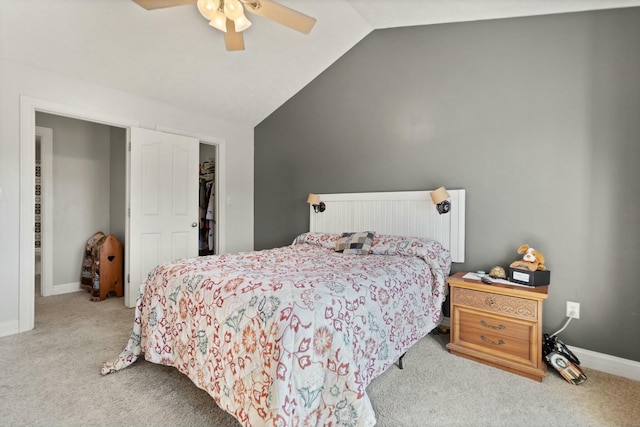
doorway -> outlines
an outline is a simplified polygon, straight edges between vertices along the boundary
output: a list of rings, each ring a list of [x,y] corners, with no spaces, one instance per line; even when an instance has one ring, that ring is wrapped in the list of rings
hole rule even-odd
[[[50,158],[40,160],[41,171],[48,170],[48,179],[36,178],[36,230],[38,226],[38,201],[48,202],[42,207],[56,207],[48,212],[52,215],[44,215],[49,220],[46,225],[41,222],[40,233],[49,244],[40,251],[43,265],[51,266],[51,276],[41,282],[41,295],[46,296],[80,291],[80,273],[86,241],[98,231],[108,235],[113,234],[119,242],[125,243],[126,201],[126,129],[47,113],[36,112],[36,129],[50,129],[56,141],[50,145]],[[38,198],[38,180],[49,190],[46,198]],[[38,138],[36,138],[36,163],[38,160]],[[38,254],[37,233],[36,235],[36,260]]]
[[[19,269],[19,314],[17,332],[24,332],[34,328],[35,283],[35,240],[34,236],[35,210],[35,173],[35,147],[36,131],[35,118],[37,112],[45,113],[122,128],[126,135],[127,146],[131,147],[131,129],[138,126],[138,122],[131,119],[70,106],[22,95],[20,95],[20,215],[21,219],[19,233],[20,238],[19,253],[20,264]],[[167,129],[156,126],[157,131],[197,137],[202,143],[217,145],[216,166],[216,187],[217,191],[216,204],[216,235],[215,244],[217,253],[224,253],[224,228],[225,204],[218,201],[225,199],[224,169],[225,163],[225,140],[204,135],[194,135],[184,131]],[[125,305],[129,307],[135,306],[137,292],[131,292],[125,277]],[[125,227],[125,276],[127,276],[131,255],[127,253],[129,234],[129,222],[127,219]],[[130,203],[129,177],[131,173],[129,154],[127,150],[125,170],[126,174],[126,204]]]
[[[212,255],[217,253],[216,241],[217,231],[216,210],[217,212],[216,203],[217,192],[216,187],[217,177],[216,172],[217,146],[200,142],[199,147],[199,222],[198,245],[198,252],[199,256],[203,256]]]

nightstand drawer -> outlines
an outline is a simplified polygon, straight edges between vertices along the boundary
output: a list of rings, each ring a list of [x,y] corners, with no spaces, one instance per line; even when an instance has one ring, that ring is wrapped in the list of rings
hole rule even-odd
[[[534,324],[529,323],[515,322],[505,318],[496,318],[457,307],[456,312],[457,324],[453,326],[457,329],[458,344],[466,345],[480,351],[497,354],[501,357],[522,362],[531,362],[530,345],[531,330]]]
[[[537,302],[532,300],[511,296],[491,293],[463,288],[458,288],[452,294],[452,304],[465,305],[492,312],[514,316],[535,321],[537,320],[538,310]]]

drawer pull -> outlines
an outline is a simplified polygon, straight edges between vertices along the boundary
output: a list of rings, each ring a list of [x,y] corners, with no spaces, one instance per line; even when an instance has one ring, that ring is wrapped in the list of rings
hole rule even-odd
[[[485,342],[494,345],[503,345],[506,343],[501,339],[497,341],[497,342],[487,338],[487,337],[483,335],[482,334],[480,338]]]
[[[505,329],[505,326],[501,324],[500,324],[496,326],[488,324],[485,320],[481,320],[481,322],[480,323],[485,327],[493,329],[500,330]]]

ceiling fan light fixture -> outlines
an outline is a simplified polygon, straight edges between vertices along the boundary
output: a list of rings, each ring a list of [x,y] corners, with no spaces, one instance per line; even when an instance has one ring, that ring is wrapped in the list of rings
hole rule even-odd
[[[226,25],[226,17],[223,12],[218,11],[213,14],[212,13],[212,18],[209,23],[209,25],[221,31],[226,33],[227,32]]]
[[[235,28],[236,32],[241,32],[245,30],[251,26],[252,25],[251,21],[248,20],[244,14],[238,18],[234,20]]]
[[[220,6],[219,0],[197,0],[197,7],[202,16],[209,21],[213,20],[215,14],[218,10]]]
[[[198,12],[208,21],[209,25],[224,33],[225,46],[228,51],[244,50],[244,42],[242,32],[253,25],[245,15],[245,10],[307,35],[316,24],[316,19],[281,4],[274,0],[132,0],[146,10],[150,10],[197,3]]]
[[[241,3],[237,0],[224,0],[224,13],[229,19],[234,21],[238,19],[245,14],[243,12],[243,7]]]

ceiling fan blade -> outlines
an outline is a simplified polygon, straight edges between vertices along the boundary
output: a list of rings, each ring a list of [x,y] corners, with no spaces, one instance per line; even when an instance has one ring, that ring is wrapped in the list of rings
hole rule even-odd
[[[283,25],[303,33],[308,34],[316,23],[316,19],[304,14],[269,0],[243,0],[243,4],[247,10],[255,14],[272,20]]]
[[[169,7],[178,6],[197,3],[197,0],[132,0],[136,3],[145,9],[149,10]]]
[[[227,51],[233,51],[244,50],[244,42],[242,32],[236,32],[235,27],[235,22],[227,18],[226,25],[227,30],[224,34],[225,44]]]

